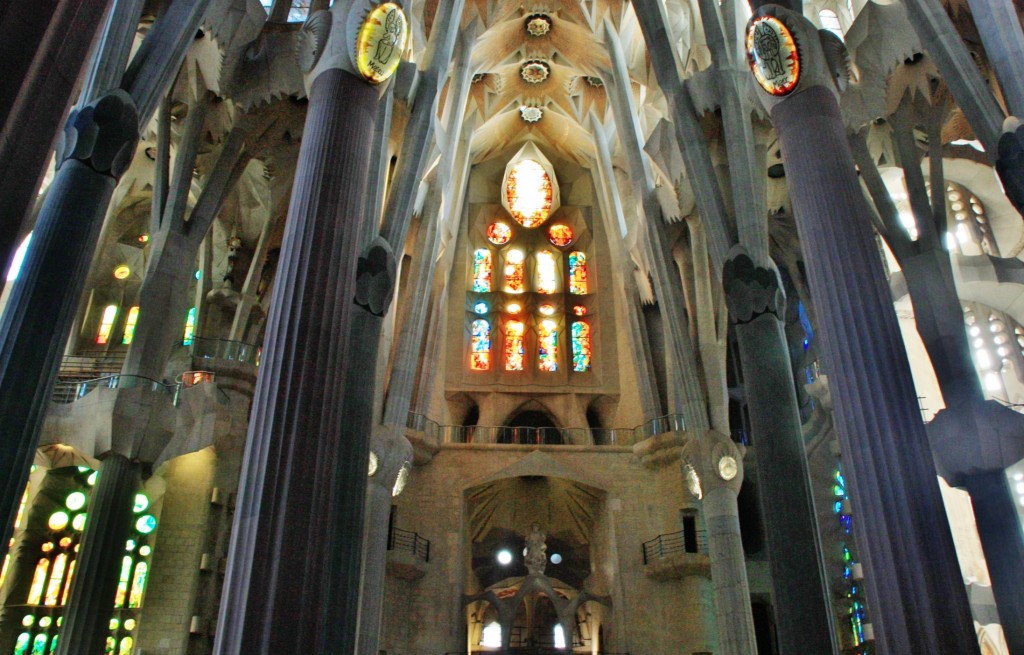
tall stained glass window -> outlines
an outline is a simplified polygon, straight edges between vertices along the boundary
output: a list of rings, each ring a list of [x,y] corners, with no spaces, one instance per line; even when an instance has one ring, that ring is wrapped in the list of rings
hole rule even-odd
[[[541,322],[538,332],[538,366],[541,371],[553,372],[558,370],[557,360],[558,340],[557,326],[554,320],[546,319]]]
[[[473,274],[472,291],[484,293],[491,291],[492,269],[492,258],[490,250],[482,248],[474,251],[473,256]]]
[[[472,370],[483,371],[489,370],[490,366],[491,334],[490,324],[487,320],[481,319],[473,320],[471,327],[471,343],[470,366]]]
[[[63,505],[51,513],[46,522],[47,529],[37,550],[38,555],[25,601],[21,623],[23,630],[15,640],[14,655],[49,655],[56,651],[62,613],[68,599],[85,524],[88,499],[98,474],[85,466],[49,474],[64,475],[73,489],[64,496]],[[141,608],[148,578],[149,564],[152,548],[149,544],[157,519],[146,511],[151,503],[145,494],[139,492],[136,496],[133,510],[136,515],[135,525],[125,546],[120,575],[109,627],[108,648],[105,652],[109,655],[130,655],[134,646],[134,632],[137,626],[137,610]]]
[[[96,343],[100,345],[106,345],[109,341],[112,329],[117,316],[118,308],[116,305],[108,305],[104,309],[96,339]]]
[[[524,371],[525,349],[524,344],[525,326],[522,321],[515,320],[507,322],[505,333],[505,369],[508,371]]]
[[[138,318],[139,308],[138,306],[132,306],[129,310],[125,324],[122,342],[123,345],[129,345],[133,342],[134,333]]]
[[[525,291],[525,256],[522,250],[515,249],[508,252],[504,272],[505,276],[504,287],[504,291],[510,293],[521,293]]]
[[[570,293],[574,294],[583,295],[588,293],[588,279],[587,262],[585,253],[581,251],[575,251],[569,254],[568,260]]]
[[[572,340],[572,350],[573,372],[585,372],[591,369],[592,350],[591,337],[591,329],[588,323],[581,321],[577,321],[572,324],[571,330]]]
[[[545,169],[539,162],[529,159],[524,159],[516,164],[509,173],[506,183],[506,199],[510,212],[515,220],[525,227],[530,228],[540,225],[547,219],[553,205],[553,186],[552,181]]]
[[[545,294],[552,294],[556,292],[558,288],[558,277],[556,261],[553,253],[549,250],[542,250],[536,254],[537,270],[537,292]]]
[[[188,311],[183,338],[183,345],[187,346],[192,344],[194,340],[197,316],[197,307],[193,307]]]

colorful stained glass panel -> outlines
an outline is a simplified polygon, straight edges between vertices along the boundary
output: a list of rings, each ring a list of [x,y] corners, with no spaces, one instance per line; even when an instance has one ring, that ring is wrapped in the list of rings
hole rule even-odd
[[[554,245],[560,247],[568,246],[574,239],[574,235],[573,231],[568,225],[562,224],[553,224],[548,231],[548,237],[550,242]]]
[[[512,232],[511,228],[507,223],[501,222],[494,222],[488,226],[487,233],[487,237],[490,242],[496,245],[503,245],[508,243],[512,236]]]
[[[506,324],[505,347],[505,369],[508,371],[524,371],[525,349],[524,344],[525,326],[523,322],[519,321],[510,321]]]
[[[541,371],[553,372],[558,370],[557,361],[557,327],[555,321],[551,320],[543,320],[538,331],[538,366]]]
[[[571,331],[572,336],[573,372],[585,372],[591,370],[592,357],[591,329],[589,323],[577,321],[572,324]]]
[[[568,256],[569,268],[569,279],[570,293],[580,295],[588,294],[589,290],[588,274],[586,257],[585,253],[578,251],[574,251]]]
[[[539,293],[550,294],[555,293],[558,288],[558,278],[556,261],[553,253],[548,250],[544,250],[537,253],[537,290]]]
[[[490,251],[486,249],[477,249],[473,255],[473,274],[472,291],[477,292],[491,292],[492,267],[492,259]]]
[[[521,250],[510,250],[506,258],[506,264],[504,270],[505,279],[504,286],[504,291],[510,293],[521,293],[525,291],[525,256]]]
[[[552,181],[545,169],[539,162],[527,159],[519,162],[510,170],[506,182],[506,196],[507,204],[514,219],[525,227],[530,228],[538,226],[547,219],[553,203],[553,186]]]
[[[491,331],[489,322],[482,319],[474,320],[471,327],[471,342],[470,365],[471,369],[481,371],[489,370],[491,343]]]

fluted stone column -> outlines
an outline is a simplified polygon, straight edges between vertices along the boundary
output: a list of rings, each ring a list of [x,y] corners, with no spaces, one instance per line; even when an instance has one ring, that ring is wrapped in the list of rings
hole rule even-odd
[[[104,652],[125,543],[130,535],[133,517],[134,498],[141,485],[140,465],[121,454],[111,453],[102,459],[95,489],[88,505],[86,526],[75,563],[75,570],[58,642],[57,655],[82,655]]]
[[[760,484],[760,499],[773,583],[773,606],[777,624],[780,652],[786,654],[839,652],[831,628],[832,612],[821,565],[821,553],[800,419],[789,353],[784,333],[785,297],[777,271],[759,267],[740,249],[735,248],[724,269],[723,281],[730,318],[734,326],[741,364],[745,369],[744,384],[755,441]]]
[[[345,424],[371,416],[373,372],[360,352],[377,344],[360,340],[366,329],[356,324],[370,313],[383,313],[377,281],[385,281],[389,298],[393,261],[381,271],[377,248],[360,257],[369,233],[364,211],[378,102],[382,88],[367,83],[354,69],[349,18],[370,8],[369,2],[336,2],[331,10],[311,15],[304,29],[309,39],[300,59],[308,73],[309,105],[268,322],[249,431],[214,652],[220,655],[286,653],[304,644],[317,653],[352,653],[355,646],[364,508],[370,431],[355,435]],[[352,383],[370,387],[370,404],[346,396],[364,393]]]
[[[912,655],[938,653],[978,654],[979,650],[928,443],[920,417],[907,358],[871,228],[869,215],[846,138],[832,81],[814,27],[804,17],[773,5],[759,9],[753,20],[774,14],[795,37],[801,72],[794,88],[776,97],[757,90],[778,132],[793,208],[804,249],[807,272],[816,303],[825,360],[830,371],[837,428],[848,471],[847,479],[858,510],[858,539],[867,573],[867,593],[874,611],[875,636],[880,652]]]
[[[707,533],[716,620],[718,627],[718,651],[724,655],[740,654],[753,655],[757,653],[745,559],[742,546],[737,499],[744,475],[743,452],[725,435],[710,430],[701,435],[693,435],[683,449],[682,456],[684,479],[691,494],[702,499],[703,516]]]
[[[116,90],[71,113],[58,154],[58,171],[37,221],[33,239],[0,322],[0,440],[0,470],[6,473],[0,483],[0,507],[2,511],[2,539],[7,542],[35,451],[39,430],[77,304],[80,299],[103,216],[115,187],[135,151],[138,135],[136,109],[128,94]]]

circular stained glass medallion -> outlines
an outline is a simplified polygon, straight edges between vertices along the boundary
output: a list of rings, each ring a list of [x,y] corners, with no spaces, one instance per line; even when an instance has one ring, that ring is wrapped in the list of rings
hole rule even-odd
[[[568,225],[560,224],[553,224],[548,231],[548,237],[550,242],[554,245],[560,247],[568,246],[574,239],[574,232]]]
[[[546,62],[539,60],[529,60],[522,65],[520,71],[522,79],[528,83],[533,84],[539,84],[547,80],[550,76],[550,66]]]
[[[51,531],[60,531],[66,528],[69,521],[69,517],[67,513],[62,511],[52,513],[48,521],[48,526]]]
[[[508,224],[499,221],[490,224],[487,229],[487,237],[490,242],[495,245],[502,245],[506,244],[510,241],[512,234],[511,228]]]
[[[784,96],[793,91],[799,82],[801,65],[799,51],[791,31],[779,18],[772,16],[759,16],[750,23],[747,33],[746,44],[749,65],[759,85],[768,93],[775,96]]]

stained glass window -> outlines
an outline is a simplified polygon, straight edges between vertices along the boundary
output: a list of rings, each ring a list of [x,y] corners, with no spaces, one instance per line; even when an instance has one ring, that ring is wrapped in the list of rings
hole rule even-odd
[[[197,313],[197,307],[193,307],[188,311],[183,338],[183,345],[187,346],[193,343],[196,325]]]
[[[574,239],[574,235],[573,231],[568,225],[560,224],[553,224],[548,231],[548,237],[550,242],[554,245],[560,247],[568,246]]]
[[[494,222],[488,226],[487,233],[487,237],[490,242],[496,245],[502,245],[506,244],[510,241],[512,234],[511,228],[507,223],[501,222]]]
[[[506,324],[505,347],[505,369],[509,371],[520,371],[524,370],[525,351],[524,342],[525,326],[523,321],[510,321]]]
[[[478,319],[473,321],[471,328],[471,358],[470,365],[472,370],[484,371],[489,370],[491,343],[491,330],[489,321]]]
[[[570,293],[574,294],[583,295],[588,293],[588,277],[586,257],[585,253],[578,251],[574,251],[568,256],[569,268],[569,279]]]
[[[573,372],[585,372],[591,369],[592,354],[591,333],[591,329],[589,323],[578,321],[573,323],[571,328],[572,340],[572,348]]]
[[[472,291],[477,292],[491,292],[492,265],[492,259],[490,251],[486,249],[477,249],[473,255],[473,276]]]
[[[557,327],[555,321],[548,319],[544,319],[541,323],[538,333],[538,366],[541,371],[552,372],[557,371]]]
[[[553,203],[553,187],[551,179],[542,165],[536,161],[528,159],[519,162],[510,170],[506,183],[506,200],[513,218],[525,227],[530,228],[538,226],[547,219]]]
[[[577,316],[585,316],[587,313],[587,307],[580,305],[574,305],[572,309],[574,314]]]
[[[548,250],[542,250],[536,255],[537,263],[537,291],[540,293],[549,294],[556,293],[558,286],[558,279],[557,268],[555,258],[552,252]]]
[[[550,304],[542,304],[538,309],[539,313],[544,316],[553,316],[555,312],[555,307]]]
[[[487,314],[489,310],[488,304],[483,302],[479,302],[474,305],[474,313],[482,315]]]
[[[521,293],[525,291],[525,254],[520,250],[510,250],[507,255],[504,272],[505,278],[504,291],[510,293]]]
[[[104,310],[101,320],[99,329],[97,333],[96,344],[104,345],[108,343],[110,336],[117,314],[118,309],[116,305],[108,305]]]
[[[122,342],[123,345],[131,345],[134,336],[134,333],[138,318],[139,308],[138,306],[132,306],[129,310],[125,324]]]

